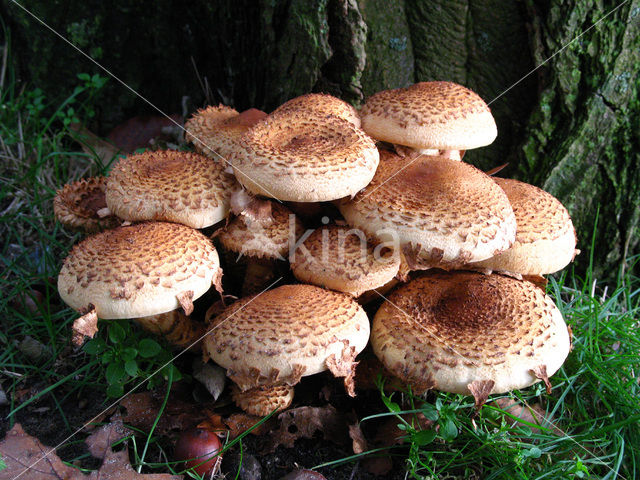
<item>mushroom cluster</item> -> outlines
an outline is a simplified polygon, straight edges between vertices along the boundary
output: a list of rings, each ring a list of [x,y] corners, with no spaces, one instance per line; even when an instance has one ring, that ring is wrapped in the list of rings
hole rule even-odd
[[[252,109],[242,113],[223,105],[200,109],[185,125],[187,137],[198,153],[167,151],[131,155],[118,161],[108,178],[64,186],[55,199],[57,219],[75,229],[83,225],[74,216],[93,217],[85,230],[107,229],[76,244],[65,261],[58,280],[62,300],[84,315],[75,323],[80,336],[93,334],[96,319],[135,318],[150,331],[170,334],[170,340],[185,348],[201,341],[204,357],[222,366],[233,383],[230,394],[238,406],[257,416],[288,407],[301,377],[326,371],[343,378],[347,392],[353,396],[356,358],[371,342],[371,349],[388,371],[420,393],[430,388],[474,396],[480,406],[489,395],[548,381],[570,352],[570,334],[558,309],[540,287],[541,276],[564,268],[577,254],[575,233],[568,212],[554,197],[536,187],[513,180],[494,178],[461,160],[466,150],[490,144],[498,133],[488,106],[470,89],[448,82],[425,82],[372,95],[360,111],[330,95],[310,94],[292,99],[269,114]],[[190,319],[194,301],[214,286],[222,293],[222,268],[226,295],[208,309],[203,322]],[[80,192],[88,185],[94,185],[91,195]],[[227,306],[224,297],[241,297]]]

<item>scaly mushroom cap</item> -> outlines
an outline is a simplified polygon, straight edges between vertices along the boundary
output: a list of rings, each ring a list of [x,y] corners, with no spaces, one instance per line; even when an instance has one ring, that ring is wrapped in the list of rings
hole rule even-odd
[[[150,222],[128,226],[124,226],[93,235],[74,246],[64,262],[58,278],[58,289],[61,297],[68,305],[78,311],[85,311],[91,303],[95,307],[98,318],[111,319],[144,317],[171,311],[201,296],[215,283],[219,282],[221,274],[217,252],[210,240],[199,232],[183,225],[158,222]]]
[[[348,388],[352,392],[356,356],[367,344],[370,330],[368,317],[362,308],[350,295],[326,290],[310,285],[285,285],[253,297],[244,298],[231,305],[215,318],[209,325],[209,333],[204,341],[203,352],[215,362],[227,369],[227,374],[243,391],[260,386],[270,386],[279,384],[296,385],[302,376],[311,375],[328,369],[336,376],[344,376]]]
[[[373,181],[350,201],[342,202],[338,207],[349,224],[385,242],[394,242],[398,240],[410,269],[438,267],[448,269],[455,269],[468,262],[484,260],[510,247],[515,238],[516,222],[506,194],[490,177],[469,164],[439,157],[402,158],[388,151],[381,150],[381,162]]]
[[[358,296],[364,292],[383,286],[392,280],[398,272],[401,257],[388,249],[382,249],[368,243],[362,233],[345,226],[330,225],[315,230],[290,257],[291,267],[296,278],[302,282],[309,283]]]
[[[501,393],[531,385],[543,377],[540,373],[546,371],[549,377],[558,370],[568,355],[570,344],[568,329],[559,311],[551,299],[531,283],[497,275],[485,275],[468,272],[438,272],[429,273],[397,289],[381,307],[373,320],[371,342],[375,354],[389,370],[421,392],[430,388],[454,393],[471,394],[468,385],[474,382],[494,382],[489,392]]]
[[[225,218],[229,212],[231,192],[236,186],[233,176],[224,172],[225,166],[204,156],[193,153],[167,150],[169,151],[150,151],[129,156],[120,160],[113,169],[108,179],[106,194],[106,201],[110,210],[119,217],[130,221],[157,220],[180,223],[195,228],[203,228],[214,224]]]
[[[309,115],[324,116],[331,115],[343,118],[359,128],[361,125],[360,117],[357,111],[353,106],[338,98],[328,94],[311,93],[296,97],[283,104],[275,110],[272,114],[280,112],[287,112],[306,111]]]
[[[277,202],[271,202],[271,220],[264,221],[258,220],[252,220],[246,216],[238,216],[225,227],[215,234],[225,249],[248,257],[278,259],[287,259],[290,241],[290,235],[294,235],[293,242],[302,234],[304,227],[298,218],[288,208]]]
[[[251,126],[266,116],[266,113],[253,108],[239,114],[235,109],[222,105],[217,106],[209,106],[196,112],[185,124],[185,139],[193,144],[196,151],[217,161],[228,158],[235,148],[238,140]]]
[[[487,104],[474,92],[460,85],[449,82],[421,82],[408,87],[379,92],[368,98],[360,113],[363,130],[376,139],[421,149],[466,150],[487,145],[493,142],[497,134],[497,127]]]
[[[53,205],[56,219],[65,226],[87,232],[96,232],[102,229],[114,228],[122,221],[108,212],[105,197],[106,185],[107,181],[106,177],[93,177],[64,185],[62,189],[57,191]],[[100,211],[107,212],[107,216],[100,216]]]
[[[250,129],[240,140],[238,149],[230,158],[237,180],[251,192],[284,201],[314,202],[331,200],[353,195],[369,183],[377,168],[379,157],[374,141],[361,130],[348,121],[334,115],[318,116],[310,115],[307,111],[292,109],[270,115]]]
[[[234,385],[232,387],[232,399],[236,405],[249,414],[259,416],[265,416],[276,410],[283,410],[287,408],[291,405],[294,395],[294,388],[288,385],[263,386],[254,388],[244,392]]]
[[[562,269],[572,261],[576,254],[576,234],[568,211],[555,197],[535,186],[510,179],[494,178],[495,182],[505,191],[514,211],[517,225],[516,239],[514,245],[509,249],[492,258],[470,265],[470,267],[517,273],[525,275],[539,275],[553,273]]]

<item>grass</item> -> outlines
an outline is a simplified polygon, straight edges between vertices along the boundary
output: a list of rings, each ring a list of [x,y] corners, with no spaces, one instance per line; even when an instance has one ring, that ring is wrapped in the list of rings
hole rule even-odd
[[[636,479],[640,477],[640,341],[638,319],[640,315],[640,280],[629,274],[619,274],[616,285],[601,285],[588,273],[585,279],[566,273],[550,280],[549,290],[574,332],[574,348],[563,368],[552,378],[554,389],[548,396],[541,385],[507,395],[493,396],[474,418],[471,398],[432,392],[422,398],[407,392],[390,397],[382,394],[389,411],[380,415],[396,416],[406,437],[405,443],[391,448],[390,453],[405,465],[409,478],[555,479],[568,478]],[[6,77],[1,79],[0,134],[0,241],[2,272],[0,279],[0,382],[10,401],[8,426],[34,402],[49,398],[70,434],[75,426],[63,405],[86,389],[106,390],[105,367],[96,357],[71,347],[69,340],[70,324],[75,314],[60,303],[55,280],[63,257],[79,236],[63,229],[53,221],[52,200],[56,190],[68,181],[105,172],[108,167],[99,157],[83,151],[70,139],[68,125],[73,121],[90,117],[92,99],[101,83],[88,75],[79,79],[79,88],[62,105],[48,105],[45,94],[34,87],[18,90],[9,68]],[[135,467],[168,471],[176,470],[150,432],[133,440]],[[507,407],[512,403],[541,409],[543,421],[540,426],[532,416],[514,425],[519,413]],[[421,430],[411,418],[400,414],[418,410],[438,425],[438,429]],[[327,463],[322,471],[329,476],[332,463],[363,460],[363,454]],[[19,343],[29,336],[35,341],[39,355]],[[37,391],[26,397],[18,394],[29,386]],[[149,453],[150,445],[157,446],[153,457]],[[365,425],[377,419],[362,419]],[[506,403],[496,404],[502,397]]]

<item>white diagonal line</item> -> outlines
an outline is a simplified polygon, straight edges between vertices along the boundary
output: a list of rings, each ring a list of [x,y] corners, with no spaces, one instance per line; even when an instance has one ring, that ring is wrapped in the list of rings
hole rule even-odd
[[[154,376],[180,356],[206,337],[210,333],[215,330],[255,300],[281,280],[284,277],[280,277],[273,282],[258,294],[251,298],[243,305],[206,332],[193,342],[175,355],[175,356],[138,383],[124,394],[80,427],[54,447],[49,450],[43,455],[11,480],[15,480],[31,469],[41,461],[47,457],[65,443],[110,409],[118,404],[125,398],[136,390],[144,383]]]
[[[15,0],[10,0],[12,2],[45,27],[110,76],[166,118],[185,133],[189,133],[193,138],[197,140],[209,151],[257,185],[270,195],[274,199],[280,203],[283,202],[268,189],[241,170],[230,163],[227,159],[212,148],[204,141],[186,130],[183,125],[177,122],[162,110],[137,91],[130,86],[109,70],[62,35],[52,27],[47,24],[41,19]]]

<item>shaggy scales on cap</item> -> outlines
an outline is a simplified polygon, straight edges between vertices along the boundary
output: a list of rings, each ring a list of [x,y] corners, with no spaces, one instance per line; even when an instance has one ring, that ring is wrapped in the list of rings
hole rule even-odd
[[[511,248],[489,259],[469,265],[470,268],[478,268],[527,275],[538,275],[549,274],[559,271],[568,265],[579,251],[575,249],[576,245],[576,233],[567,209],[552,195],[535,186],[512,179],[494,178],[495,182],[504,190],[513,208],[517,225],[516,240]]]
[[[480,387],[486,393],[500,393],[529,386],[541,379],[545,381],[558,370],[569,353],[570,335],[561,314],[551,299],[531,283],[497,275],[485,275],[469,272],[438,272],[429,273],[397,289],[376,313],[372,327],[371,342],[375,354],[389,370],[421,392],[431,388],[454,393],[471,394]]]
[[[357,127],[361,127],[361,122],[360,117],[357,111],[353,106],[338,98],[328,94],[311,93],[296,97],[286,102],[275,110],[272,114],[286,112],[294,112],[305,111],[308,115],[319,116],[327,116],[331,115],[345,119]]]
[[[408,87],[379,92],[368,98],[360,113],[363,129],[374,138],[396,144],[404,145],[421,150],[466,150],[487,145],[493,142],[497,134],[497,127],[487,104],[474,92],[460,85],[449,82],[421,82]]]
[[[120,160],[112,170],[108,179],[106,194],[106,201],[109,209],[121,218],[131,221],[156,220],[175,222],[195,228],[204,228],[214,224],[225,218],[229,212],[231,191],[235,188],[235,181],[232,175],[225,173],[225,166],[199,154],[169,150],[167,151],[150,151],[126,157]]]
[[[300,281],[351,294],[356,297],[365,292],[385,285],[394,279],[400,266],[400,256],[389,249],[381,249],[368,243],[363,233],[346,226],[330,225],[316,229],[290,257],[291,267],[296,278]]]
[[[107,177],[92,177],[87,179],[83,179],[66,185],[55,194],[53,205],[56,219],[65,226],[91,233],[118,226],[122,221],[110,212],[106,205],[105,194]]]
[[[218,286],[222,275],[217,252],[210,240],[194,229],[178,224],[155,222],[148,222],[129,226],[124,226],[96,234],[75,245],[65,260],[58,278],[58,289],[61,297],[68,305],[78,311],[84,311],[93,306],[99,318],[114,319],[144,317],[171,311],[181,307],[189,314],[193,308],[192,302],[210,289],[212,283]]]
[[[310,285],[286,285],[253,297],[241,299],[227,308],[209,324],[209,333],[204,341],[203,352],[218,364],[227,369],[227,375],[244,391],[257,387],[284,384],[292,386],[299,382],[301,377],[321,372],[328,369],[336,376],[345,377],[345,387],[353,395],[353,374],[355,370],[355,357],[367,344],[370,330],[368,317],[362,308],[350,295],[326,290]]]
[[[284,201],[310,202],[327,201],[353,195],[370,182],[378,165],[379,155],[374,141],[361,130],[345,119],[332,115],[320,117],[309,115],[306,111],[292,109],[270,115],[250,129],[240,140],[238,150],[229,158],[239,182],[251,192]]]
[[[350,201],[342,201],[338,207],[349,224],[384,242],[399,243],[410,269],[440,268],[455,269],[469,262],[483,260],[509,248],[515,239],[516,221],[506,194],[490,177],[469,164],[440,157],[427,157],[408,160],[385,150],[381,150],[381,162],[373,181]]]

